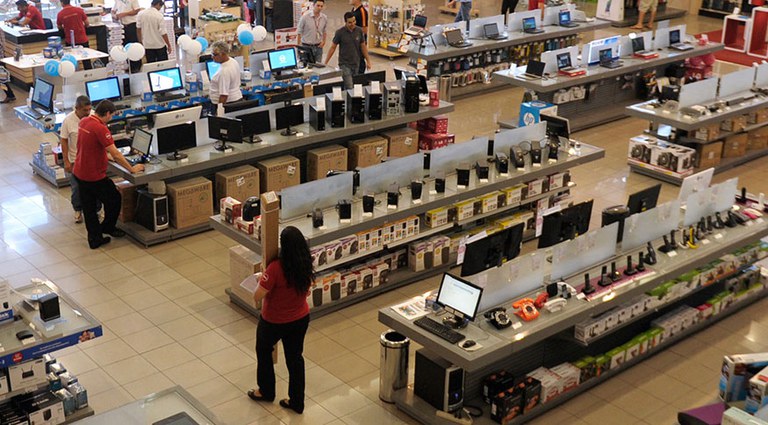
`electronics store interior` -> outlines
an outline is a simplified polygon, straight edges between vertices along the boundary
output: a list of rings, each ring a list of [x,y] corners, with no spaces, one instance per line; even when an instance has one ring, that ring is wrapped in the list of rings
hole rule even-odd
[[[259,424],[600,424],[768,424],[768,215],[768,9],[761,0],[394,0],[306,1],[130,0],[0,1],[0,283],[0,424]]]

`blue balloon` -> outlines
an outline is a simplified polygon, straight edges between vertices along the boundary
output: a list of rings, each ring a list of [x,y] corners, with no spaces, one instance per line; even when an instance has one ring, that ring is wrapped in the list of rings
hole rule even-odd
[[[239,42],[243,45],[250,45],[254,42],[254,38],[252,33],[249,31],[243,31],[238,34],[238,38]]]
[[[59,75],[59,62],[56,60],[48,60],[44,65],[44,69],[47,74],[55,77]]]
[[[78,62],[74,55],[70,54],[66,54],[60,59],[63,61],[68,61],[72,63],[75,67],[77,70]]]
[[[197,37],[195,40],[202,46],[202,50],[203,52],[208,48],[209,44],[208,40],[206,38],[202,37]]]

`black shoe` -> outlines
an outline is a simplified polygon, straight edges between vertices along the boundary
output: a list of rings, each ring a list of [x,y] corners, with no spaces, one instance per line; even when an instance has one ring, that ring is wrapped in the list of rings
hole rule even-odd
[[[14,97],[12,98],[6,98],[5,100],[1,101],[0,102],[1,103],[3,104],[15,102],[16,100],[16,98]]]
[[[284,408],[293,410],[294,411],[299,414],[303,413],[304,408],[303,406],[299,408],[300,407],[293,406],[288,399],[284,399],[279,401],[279,405]]]
[[[111,241],[111,237],[104,237],[99,241],[89,241],[89,247],[92,249],[97,249],[102,246],[107,244]]]
[[[105,232],[108,234],[113,237],[120,238],[125,236],[126,234],[126,232],[120,229],[118,229],[116,228],[109,232]]]

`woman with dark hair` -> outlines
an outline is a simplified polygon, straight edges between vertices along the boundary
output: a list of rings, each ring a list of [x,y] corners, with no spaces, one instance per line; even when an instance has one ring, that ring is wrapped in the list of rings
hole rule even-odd
[[[308,245],[300,230],[290,225],[282,231],[280,237],[280,252],[278,258],[268,264],[259,281],[259,285],[254,295],[255,303],[262,303],[256,338],[257,366],[257,389],[248,390],[248,395],[252,400],[272,402],[275,398],[275,376],[272,358],[273,347],[282,340],[286,364],[289,374],[289,399],[280,400],[280,406],[291,409],[300,414],[304,411],[305,365],[302,353],[304,340],[309,322],[309,308],[306,296],[315,277]]]

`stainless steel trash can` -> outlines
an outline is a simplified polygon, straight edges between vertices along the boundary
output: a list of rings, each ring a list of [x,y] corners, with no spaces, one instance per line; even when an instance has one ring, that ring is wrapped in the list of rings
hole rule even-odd
[[[440,100],[444,101],[449,102],[451,101],[451,97],[452,77],[449,75],[444,75],[440,77],[438,85],[439,96]]]
[[[381,348],[380,361],[380,373],[379,398],[383,401],[390,403],[394,403],[393,396],[395,391],[407,386],[409,354],[409,347],[410,339],[392,329],[382,333],[380,339]]]

